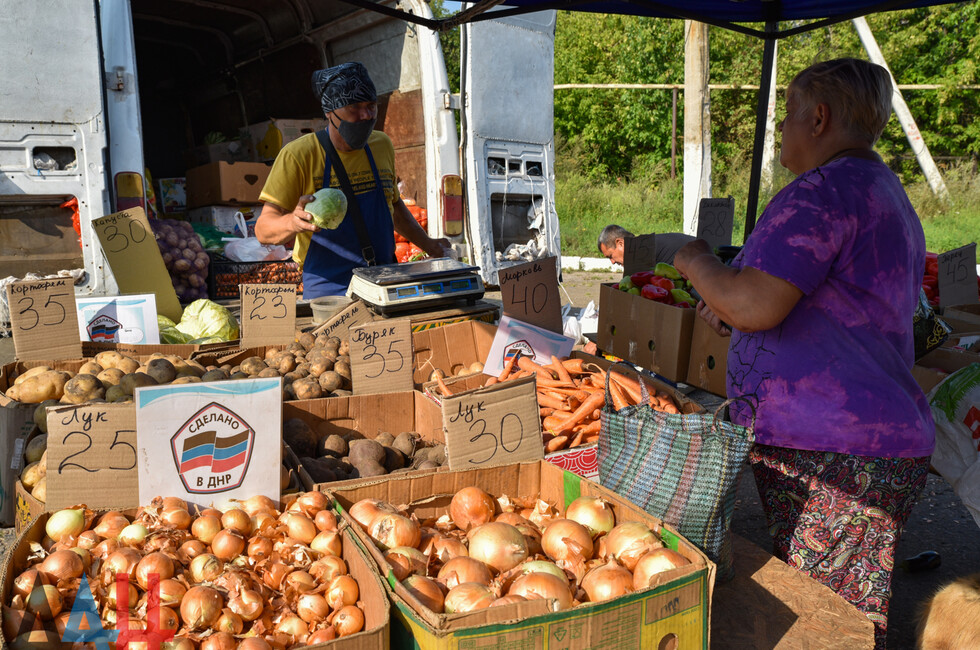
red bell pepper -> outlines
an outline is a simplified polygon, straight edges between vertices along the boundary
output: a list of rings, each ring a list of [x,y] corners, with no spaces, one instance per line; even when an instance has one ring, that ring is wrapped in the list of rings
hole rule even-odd
[[[641,290],[641,296],[654,301],[669,304],[672,302],[669,292],[665,289],[651,283],[643,286]]]
[[[662,288],[669,292],[675,288],[674,281],[666,277],[653,275],[650,279],[649,284],[657,286]]]
[[[630,279],[634,286],[638,287],[642,287],[649,283],[652,278],[656,277],[652,271],[642,271],[631,274]]]

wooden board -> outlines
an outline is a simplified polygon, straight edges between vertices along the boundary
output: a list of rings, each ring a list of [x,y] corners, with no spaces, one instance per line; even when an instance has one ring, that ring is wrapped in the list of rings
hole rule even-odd
[[[874,630],[870,619],[830,589],[781,561],[739,535],[734,535],[733,547],[735,578],[727,582],[716,581],[713,593],[711,620],[712,646],[736,648],[810,649],[833,648],[855,650],[874,647]]]

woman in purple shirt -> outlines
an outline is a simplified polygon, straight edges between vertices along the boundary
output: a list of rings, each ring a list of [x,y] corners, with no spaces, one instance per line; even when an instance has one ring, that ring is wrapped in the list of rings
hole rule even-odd
[[[840,59],[813,65],[796,76],[786,91],[786,116],[779,126],[782,136],[780,164],[799,176],[772,199],[732,266],[724,266],[701,239],[678,250],[674,263],[704,298],[698,313],[721,333],[731,332],[728,367],[728,396],[743,398],[730,409],[733,421],[750,425],[754,411],[757,443],[750,458],[778,557],[823,583],[862,610],[875,625],[876,647],[884,648],[895,546],[926,477],[935,433],[927,400],[910,374],[913,361],[912,316],[924,267],[925,245],[921,224],[897,178],[872,149],[890,117],[891,79],[885,68],[857,59]]]

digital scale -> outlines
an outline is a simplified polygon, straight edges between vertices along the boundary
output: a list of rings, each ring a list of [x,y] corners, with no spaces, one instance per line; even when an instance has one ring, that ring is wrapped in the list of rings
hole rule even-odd
[[[476,267],[448,258],[430,258],[413,262],[355,268],[346,295],[351,298],[359,298],[383,314],[391,312],[425,308],[433,306],[450,304],[463,299],[471,305],[484,296],[484,286]]]

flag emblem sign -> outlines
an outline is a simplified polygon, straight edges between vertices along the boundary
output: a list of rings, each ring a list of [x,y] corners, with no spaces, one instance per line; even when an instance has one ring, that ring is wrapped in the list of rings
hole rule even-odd
[[[534,359],[535,353],[531,345],[526,340],[516,340],[506,345],[504,349],[503,360],[505,362],[514,356],[521,355]]]
[[[108,315],[103,314],[98,316],[88,323],[86,328],[89,335],[89,339],[94,342],[118,342],[118,333],[123,325]]]
[[[185,488],[189,493],[210,494],[231,490],[240,486],[247,472],[254,446],[255,434],[252,428],[239,416],[222,405],[212,402],[193,415],[176,433],[171,439],[171,448],[176,469]]]

